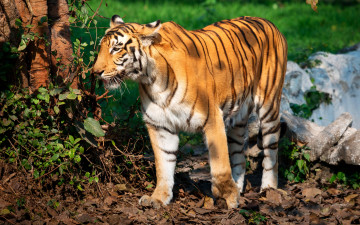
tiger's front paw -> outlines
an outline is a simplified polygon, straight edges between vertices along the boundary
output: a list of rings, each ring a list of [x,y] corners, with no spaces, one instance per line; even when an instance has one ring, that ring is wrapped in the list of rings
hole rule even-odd
[[[228,209],[237,208],[240,197],[240,193],[234,181],[232,179],[230,180],[219,183],[215,182],[213,182],[212,187],[212,192],[215,198],[224,198],[226,201]]]
[[[151,207],[155,209],[159,209],[162,205],[164,205],[160,200],[156,199],[153,198],[147,195],[145,195],[140,198],[139,203],[142,206],[147,207]]]

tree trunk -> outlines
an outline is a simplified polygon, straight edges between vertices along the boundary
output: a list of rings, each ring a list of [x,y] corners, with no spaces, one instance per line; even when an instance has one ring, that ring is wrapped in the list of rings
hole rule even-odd
[[[71,87],[73,88],[77,88],[77,80],[72,80],[75,78],[71,75],[72,65],[72,49],[71,36],[69,26],[70,26],[68,13],[69,13],[67,1],[65,0],[48,0],[48,13],[50,21],[54,21],[50,23],[51,43],[51,74],[57,77],[54,79],[59,83],[73,81]]]
[[[24,34],[34,33],[37,37],[32,41],[29,42],[24,52],[20,53],[19,62],[15,67],[21,73],[22,87],[29,87],[32,92],[42,86],[47,87],[50,80],[49,74],[54,75],[55,81],[59,84],[70,82],[74,79],[71,76],[72,48],[70,36],[68,9],[67,0],[0,0],[0,44],[9,40],[12,46],[17,47],[20,41],[19,29],[16,28],[15,23],[16,18],[20,18],[23,23]],[[73,82],[72,87],[77,89],[77,81]],[[43,18],[48,17],[51,22],[51,25]],[[26,25],[34,25],[30,28],[27,28]]]
[[[28,65],[30,65],[29,72],[29,85],[31,90],[33,91],[37,89],[41,86],[47,87],[49,82],[50,60],[50,49],[47,45],[49,34],[48,24],[47,21],[41,23],[40,20],[48,14],[47,0],[15,0],[15,3],[19,12],[21,20],[22,20],[24,25],[30,24],[34,26],[29,29],[28,31],[25,27],[25,32],[28,33],[32,32],[43,38],[34,37],[36,39],[28,44],[27,49],[27,55]]]

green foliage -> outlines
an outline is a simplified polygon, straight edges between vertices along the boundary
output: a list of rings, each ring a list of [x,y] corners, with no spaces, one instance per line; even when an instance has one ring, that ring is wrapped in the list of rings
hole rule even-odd
[[[265,222],[267,219],[266,217],[262,215],[258,212],[252,210],[248,210],[242,209],[238,212],[241,214],[247,219],[247,224],[257,224],[257,225]]]
[[[6,42],[2,44],[0,52],[0,62],[1,60],[0,67],[0,90],[4,89],[9,81],[9,77],[8,75],[13,73],[14,69],[14,65],[16,65],[17,57],[18,59],[18,54],[12,52],[10,44],[7,42]]]
[[[285,160],[287,160],[287,166],[284,170],[284,175],[289,181],[294,182],[304,182],[306,178],[308,178],[310,171],[309,169],[310,165],[310,160],[309,149],[305,146],[301,146],[303,147],[298,146],[293,142],[286,138],[282,138],[280,141],[279,146],[281,154],[284,156]]]
[[[51,87],[48,89],[40,87],[36,93],[29,94],[27,90],[7,90],[0,93],[0,104],[2,109],[0,113],[0,158],[10,163],[14,163],[24,170],[32,174],[33,178],[42,182],[45,177],[58,176],[58,185],[68,182],[71,183],[80,190],[82,179],[76,178],[83,175],[80,164],[83,158],[85,144],[73,125],[76,114],[76,106],[80,105],[81,95],[81,91],[70,88],[65,88]]]
[[[339,171],[339,172],[333,174],[331,178],[329,180],[330,183],[335,183],[342,184],[342,185],[350,187],[354,189],[360,189],[360,173],[358,172],[351,173],[347,173]]]
[[[321,92],[317,90],[315,85],[314,85],[304,94],[304,98],[306,102],[305,104],[299,105],[294,103],[290,103],[290,106],[295,115],[308,119],[311,117],[313,111],[319,107],[321,103],[330,104],[331,102],[331,98],[329,94],[324,92]]]

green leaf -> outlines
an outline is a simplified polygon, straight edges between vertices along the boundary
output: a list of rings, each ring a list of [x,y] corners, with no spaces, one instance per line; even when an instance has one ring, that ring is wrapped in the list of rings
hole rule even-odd
[[[296,163],[300,171],[302,171],[304,166],[304,161],[302,160],[297,160]]]
[[[27,45],[25,41],[25,40],[22,39],[17,50],[20,51],[24,50],[27,46]]]
[[[54,106],[54,111],[57,115],[60,111],[58,106]]]
[[[50,161],[54,161],[58,159],[59,158],[59,154],[57,153],[55,154],[51,157]]]
[[[15,25],[19,27],[22,26],[22,22],[18,17],[15,21]]]
[[[41,93],[45,93],[49,91],[45,88],[41,87],[37,90]]]
[[[8,120],[5,118],[4,117],[2,122],[4,126],[9,126],[11,124],[11,120]]]
[[[80,155],[76,155],[74,158],[75,162],[78,163],[82,160],[81,159]]]
[[[40,20],[40,24],[41,24],[48,21],[48,20],[47,16],[43,16]]]
[[[73,93],[77,94],[75,95],[80,95],[81,93],[82,92],[78,89],[73,89]]]
[[[89,132],[95,136],[97,137],[101,137],[105,136],[105,134],[100,125],[99,121],[96,120],[90,117],[88,117],[88,118],[84,120],[84,126],[85,130]]]
[[[38,170],[34,170],[34,174],[33,175],[36,180],[39,176],[39,171]]]
[[[23,165],[26,170],[30,170],[31,169],[31,165],[28,163],[27,159],[23,159],[21,163],[22,165],[22,167]]]
[[[66,99],[68,94],[68,92],[67,92],[63,94],[60,94],[59,97],[60,102],[61,101]]]
[[[76,18],[71,16],[69,18],[69,22],[72,23],[74,23],[76,20]]]
[[[74,137],[71,135],[69,135],[69,139],[72,145],[73,143],[74,145]]]
[[[88,179],[90,177],[90,173],[88,172],[86,172],[85,175]]]
[[[83,191],[83,189],[81,185],[79,184],[78,183],[77,188],[78,190]]]
[[[14,115],[10,115],[9,118],[14,121],[16,121],[18,118]]]
[[[308,153],[304,153],[303,155],[305,159],[309,162],[310,162],[310,154]]]
[[[94,179],[97,184],[99,182],[99,178],[97,177],[94,178]]]
[[[67,95],[67,99],[73,100],[77,98],[75,97],[77,97],[75,93],[71,93]]]

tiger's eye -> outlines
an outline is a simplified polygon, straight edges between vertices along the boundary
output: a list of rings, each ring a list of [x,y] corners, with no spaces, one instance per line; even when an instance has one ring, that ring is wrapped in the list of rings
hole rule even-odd
[[[114,51],[118,51],[122,49],[121,48],[117,46],[116,46],[115,47],[114,46],[112,50]]]

